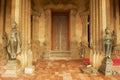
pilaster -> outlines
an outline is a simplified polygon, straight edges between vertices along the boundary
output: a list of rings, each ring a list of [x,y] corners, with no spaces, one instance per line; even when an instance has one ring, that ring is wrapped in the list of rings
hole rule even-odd
[[[112,0],[106,0],[106,16],[107,14],[106,18],[107,22],[107,27],[110,27],[111,30],[110,20],[112,20],[110,18],[112,17],[109,15],[111,15],[110,11],[111,11],[110,1]]]
[[[107,0],[91,0],[90,3],[90,37],[91,35],[90,44],[91,49],[90,52],[90,61],[93,66],[94,67],[98,69],[101,64],[101,62],[104,56],[103,57],[104,53],[102,52],[103,48],[102,50],[103,43],[104,31],[107,26],[109,27],[110,22],[109,21],[110,17],[109,14],[110,16],[109,9],[110,11],[109,7],[110,8],[109,6],[110,4],[106,2],[109,2],[109,0],[105,1]],[[107,16],[108,14],[108,18]]]
[[[39,32],[40,24],[39,26],[40,18],[38,15],[32,15],[32,40],[34,41],[39,40],[39,34],[40,36]]]
[[[44,10],[45,18],[45,49],[43,57],[44,55],[44,59],[49,59],[49,57],[51,50],[51,20],[52,22],[51,15],[51,10],[52,9],[48,8]]]
[[[110,26],[109,24],[111,31],[115,30],[115,5],[114,7],[115,3],[114,5],[115,1],[116,0],[110,0]]]
[[[79,59],[79,57],[77,53],[78,53],[78,50],[76,44],[77,46],[76,33],[75,35],[76,29],[76,21],[77,11],[75,9],[71,9],[70,12],[70,20],[69,18],[70,21],[69,26],[70,24],[69,28],[70,32],[69,30],[70,34],[70,44],[71,58],[74,59]]]
[[[119,45],[120,45],[120,35],[119,37],[120,33],[120,11],[119,7],[120,3],[119,4],[120,1],[119,0],[115,0],[115,29],[117,36],[117,40],[116,44]]]
[[[28,46],[31,42],[31,1],[29,0],[16,0],[12,1],[12,6],[11,17],[11,21],[15,21],[17,24],[17,28],[20,33],[22,45],[22,51],[20,56],[17,57],[20,59],[20,60],[22,64],[22,68],[24,68],[27,64],[27,56]]]
[[[80,17],[82,22],[83,29],[82,27],[82,42],[86,44],[87,46],[88,44],[88,23],[89,25],[88,20],[88,14],[84,14],[80,13]]]
[[[6,0],[0,0],[0,43],[2,43],[2,39],[4,26],[4,1]]]
[[[21,3],[22,3],[21,6],[21,27],[20,25],[21,29],[21,32],[20,30],[21,34],[21,36],[22,40],[21,38],[22,42],[22,55],[24,59],[23,60],[23,67],[26,66],[27,60],[27,53],[29,45],[27,44],[31,44],[31,3],[30,2],[32,1],[28,0],[22,0]]]

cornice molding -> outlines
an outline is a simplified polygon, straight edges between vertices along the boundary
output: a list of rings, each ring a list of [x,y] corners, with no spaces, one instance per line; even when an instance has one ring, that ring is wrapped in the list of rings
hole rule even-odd
[[[77,6],[72,4],[60,4],[62,3],[58,4],[52,4],[54,3],[50,4],[44,6],[44,10],[48,9],[57,10],[69,10],[74,9],[72,10],[77,10]]]

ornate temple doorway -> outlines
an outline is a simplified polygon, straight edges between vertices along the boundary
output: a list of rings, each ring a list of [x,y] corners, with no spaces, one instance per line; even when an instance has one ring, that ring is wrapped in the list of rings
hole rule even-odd
[[[59,51],[57,52],[61,51],[59,52],[63,51],[61,52],[68,51],[69,51],[69,46],[70,48],[69,43],[69,12],[53,12],[52,15],[52,24],[51,35],[52,33],[51,40],[52,38],[51,42],[52,40],[51,44],[52,42],[51,49],[53,51]]]

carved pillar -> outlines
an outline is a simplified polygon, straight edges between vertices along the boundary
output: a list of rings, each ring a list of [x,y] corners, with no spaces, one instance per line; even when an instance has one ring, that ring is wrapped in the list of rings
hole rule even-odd
[[[32,15],[32,40],[34,41],[39,40],[39,30],[40,26],[39,23],[40,17],[37,15]]]
[[[0,42],[2,42],[2,39],[3,35],[7,34],[5,32],[9,33],[10,31],[10,25],[11,21],[10,23],[11,17],[11,13],[10,15],[11,9],[11,2],[8,0],[1,0],[0,4],[2,5],[0,7],[1,11],[0,10],[1,15],[0,19],[2,19],[0,21],[1,27],[0,31],[1,29],[0,33],[1,35]],[[3,42],[4,42],[4,41],[3,40]]]
[[[116,0],[110,0],[110,10],[111,8],[110,13],[110,27],[111,31],[113,31],[115,27],[115,13],[114,9],[115,11],[114,6],[114,1]]]
[[[26,66],[27,62],[27,55],[28,45],[31,41],[31,19],[30,21],[31,15],[31,3],[30,2],[32,1],[28,0],[15,0],[13,1],[12,2],[12,11],[11,18],[12,20],[10,21],[16,21],[17,23],[17,27],[20,32],[21,39],[22,45],[22,52],[20,56],[19,57],[20,60],[22,64],[22,68],[24,68]]]
[[[70,47],[71,55],[72,59],[79,59],[78,50],[77,45],[76,47],[77,44],[76,35],[77,37],[76,32],[76,23],[77,11],[75,9],[71,9],[70,12],[70,24],[69,22],[70,26],[70,29],[69,27],[70,31]]]
[[[75,27],[74,29],[75,25],[75,22],[76,14],[74,10],[71,10],[70,13],[70,35],[71,33],[70,38],[71,41],[69,42],[74,42],[75,40],[75,36],[76,38],[75,33]],[[73,26],[74,26],[74,27],[73,28]]]
[[[90,49],[91,53],[90,51],[90,61],[93,66],[94,67],[98,69],[101,64],[102,58],[103,60],[103,55],[104,53],[102,52],[102,48],[104,33],[104,31],[107,25],[108,27],[109,23],[107,15],[110,15],[110,13],[107,13],[110,11],[107,11],[109,7],[106,5],[109,5],[106,0],[91,0],[90,3],[90,31],[91,29],[90,33],[91,33],[90,39],[91,37],[90,42],[91,51]]]
[[[94,49],[95,47],[95,16],[96,18],[95,13],[95,3],[96,5],[95,0],[91,0],[90,3],[90,23],[91,37],[91,41],[90,39],[91,43],[90,41],[90,47],[94,48],[92,49],[94,50],[91,50],[90,56],[90,60],[91,64],[95,67],[95,63],[96,63],[94,59],[95,59],[95,57],[96,53]]]
[[[4,4],[5,0],[0,0],[0,43],[2,43],[2,39],[4,26]]]
[[[82,31],[82,41],[87,47],[88,45],[88,13],[80,13],[80,17],[82,22],[82,28],[83,26]]]
[[[39,21],[40,25],[39,32],[39,41],[42,42],[42,45],[45,41],[45,18],[44,11],[42,11],[41,16]],[[40,35],[41,34],[43,35]]]
[[[40,15],[33,14],[32,17],[32,40],[37,41],[35,40],[42,42],[42,44],[45,40],[45,26],[44,22],[45,24],[44,14],[43,13]]]
[[[12,7],[11,14],[11,18],[12,22],[15,21],[16,21],[17,25],[19,23],[20,11],[20,4],[21,4],[20,0],[16,0],[12,1]]]
[[[93,13],[94,11],[93,7],[94,8],[93,4],[93,0],[91,0],[90,3],[90,28],[91,26],[90,30],[91,34],[90,36],[91,38],[90,43],[90,47],[92,47],[93,46],[94,34],[92,31],[93,31],[93,26],[94,22],[93,24],[92,22],[94,18],[93,14],[94,15]],[[93,54],[93,50],[89,50],[91,51],[90,54],[90,61],[93,66],[94,64],[93,60],[92,62]]]
[[[46,53],[44,55],[44,59],[48,59],[49,58],[49,54],[51,50],[51,9],[48,8],[44,10],[45,20],[45,45],[46,43],[45,48],[46,49],[44,53]]]
[[[45,32],[46,32],[45,36],[46,38],[46,42],[48,46],[48,50],[51,50],[51,9],[46,9],[45,14],[45,21],[46,25],[45,23],[46,28]]]
[[[120,35],[119,37],[120,33],[120,8],[119,10],[120,6],[119,8],[120,2],[119,4],[120,1],[119,0],[115,0],[115,29],[117,36],[117,45],[119,45],[120,47]]]
[[[110,1],[112,0],[106,0],[106,13],[107,17],[106,15],[107,21],[107,26],[110,27],[111,30],[110,19],[111,21],[111,15],[110,17],[111,13],[110,15],[111,8]]]
[[[21,8],[21,24],[20,28],[21,26],[21,31],[22,45],[22,56],[24,57],[23,62],[23,67],[26,65],[27,61],[27,59],[26,61],[27,57],[26,54],[27,56],[28,44],[31,43],[31,2],[30,4],[31,0],[22,0],[21,3],[22,1],[21,5],[22,3]]]
[[[78,45],[80,45],[78,44],[82,41],[83,37],[82,39],[83,33],[82,35],[83,31],[82,29],[83,29],[82,21],[83,22],[80,17],[80,13],[78,12],[76,15],[76,28],[75,32],[76,34],[76,38]]]
[[[11,1],[10,0],[6,0],[5,2],[6,6],[5,12],[4,16],[5,14],[4,18],[5,16],[5,24],[4,22],[5,26],[5,30],[7,34],[9,34],[11,29]]]

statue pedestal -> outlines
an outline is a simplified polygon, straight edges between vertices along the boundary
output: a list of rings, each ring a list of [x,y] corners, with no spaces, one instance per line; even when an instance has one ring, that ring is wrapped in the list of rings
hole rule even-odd
[[[17,61],[18,60],[9,60],[7,64],[4,68],[5,68],[5,71],[2,75],[2,77],[18,77],[18,76],[20,73],[20,66]]]
[[[35,71],[35,67],[33,66],[29,66],[25,68],[25,74],[31,74]]]
[[[113,68],[113,63],[111,58],[104,58],[104,59],[101,66],[99,70],[100,72],[107,76],[111,75],[115,75],[115,73],[118,73],[114,71]]]

